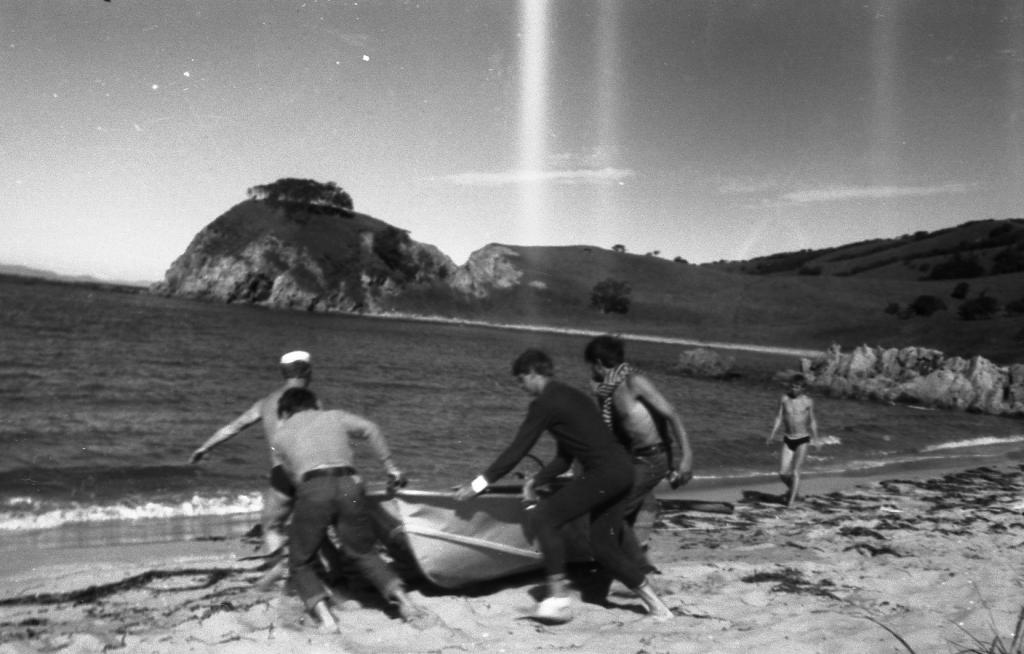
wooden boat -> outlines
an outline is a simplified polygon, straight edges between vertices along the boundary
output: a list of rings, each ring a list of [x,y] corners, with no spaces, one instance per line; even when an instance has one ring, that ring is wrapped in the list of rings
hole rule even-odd
[[[521,485],[499,486],[488,487],[488,491],[467,502],[457,502],[451,492],[403,490],[391,495],[382,492],[369,494],[372,511],[378,530],[392,555],[400,565],[414,564],[422,576],[439,587],[449,589],[542,569],[542,558],[539,549],[527,529],[526,509],[520,497]],[[567,558],[571,563],[592,560],[588,544],[588,523],[585,517],[566,525]],[[658,506],[653,499],[641,512],[636,529],[641,542],[647,539]]]

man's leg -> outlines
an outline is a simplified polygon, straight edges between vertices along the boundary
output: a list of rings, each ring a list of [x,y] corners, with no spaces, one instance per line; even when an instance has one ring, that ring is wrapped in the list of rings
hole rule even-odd
[[[620,548],[620,537],[616,532],[624,526],[623,517],[624,501],[614,502],[594,508],[591,513],[591,544],[595,559],[638,596],[644,604],[649,614],[658,621],[672,618],[673,614],[658,596],[647,580],[643,569]]]
[[[376,552],[375,547],[378,540],[372,519],[367,510],[364,487],[356,476],[338,478],[337,485],[340,498],[335,523],[336,534],[341,544],[343,554],[351,559],[355,567],[384,598],[394,603],[403,619],[419,627],[426,627],[437,621],[436,617],[412,602],[405,590],[403,582]]]
[[[300,487],[295,504],[293,517],[289,529],[288,563],[293,583],[297,592],[308,610],[315,611],[319,617],[324,618],[321,609],[317,607],[328,595],[316,571],[315,563],[320,546],[326,538],[326,530],[334,515],[334,496],[330,478],[318,478],[306,482]]]
[[[281,549],[287,542],[287,523],[292,511],[296,491],[282,466],[275,466],[270,472],[270,485],[264,494],[264,504],[261,518],[265,555],[271,555]]]
[[[621,545],[626,554],[639,562],[646,572],[655,572],[656,568],[651,564],[642,545],[636,535],[634,527],[641,510],[658,485],[668,472],[668,458],[665,452],[647,457],[638,457],[633,459],[634,485],[625,503],[625,526],[622,531]]]
[[[806,456],[808,446],[807,443],[801,443],[793,454],[791,473],[791,480],[790,492],[787,501],[787,506],[792,507],[795,503],[799,495],[799,490],[801,470],[802,465]]]
[[[780,455],[779,477],[785,485],[787,490],[786,493],[787,503],[793,492],[793,467],[794,461],[793,452],[785,442],[782,443]]]

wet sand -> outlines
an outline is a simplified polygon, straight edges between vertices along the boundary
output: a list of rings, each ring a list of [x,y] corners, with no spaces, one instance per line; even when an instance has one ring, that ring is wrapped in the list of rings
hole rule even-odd
[[[453,593],[414,584],[414,596],[441,620],[423,631],[406,624],[369,594],[350,589],[349,609],[339,613],[344,635],[321,634],[282,585],[263,593],[254,587],[262,561],[252,558],[257,542],[241,535],[241,521],[208,528],[204,534],[157,543],[69,546],[32,546],[30,539],[6,543],[0,574],[0,654],[16,652],[352,652],[786,652],[948,652],[998,637],[1008,644],[1024,599],[1021,553],[1024,540],[1024,470],[1017,464],[956,471],[916,470],[897,477],[808,478],[800,504],[789,510],[777,502],[783,486],[769,479],[728,487],[699,482],[661,495],[662,512],[650,541],[651,558],[661,571],[650,578],[677,617],[661,624],[646,618],[638,601],[623,587],[615,585],[607,607],[578,601],[589,580],[585,567],[574,569],[575,620],[563,626],[542,625],[526,618],[542,585],[538,575],[527,575]]]

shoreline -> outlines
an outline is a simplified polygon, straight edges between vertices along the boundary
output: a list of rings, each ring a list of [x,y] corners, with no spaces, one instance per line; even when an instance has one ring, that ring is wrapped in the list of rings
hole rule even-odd
[[[0,654],[22,654],[63,649],[79,652],[260,652],[444,653],[483,651],[514,653],[567,650],[591,653],[638,651],[747,654],[751,651],[892,653],[907,651],[893,635],[898,634],[917,652],[947,651],[951,643],[1007,637],[1022,606],[1019,546],[1024,540],[1024,465],[1007,462],[1004,466],[920,468],[897,474],[808,476],[801,501],[790,510],[761,497],[743,498],[744,491],[782,492],[781,482],[761,480],[738,484],[697,483],[660,495],[663,510],[650,538],[649,556],[661,572],[650,578],[676,617],[661,624],[645,618],[631,592],[616,584],[605,606],[582,602],[587,575],[572,575],[575,620],[564,626],[544,626],[525,619],[543,576],[516,577],[461,591],[442,591],[412,583],[413,597],[439,617],[439,624],[420,631],[400,621],[371,597],[356,595],[357,604],[339,613],[344,634],[319,634],[296,598],[276,588],[264,593],[253,586],[260,573],[255,540],[234,535],[229,524],[203,538],[180,537],[170,542],[14,549],[0,558]],[[690,510],[676,499],[736,500],[729,514]]]
[[[410,314],[395,312],[372,314],[358,314],[359,317],[388,320],[400,320],[460,326],[467,326],[497,329],[593,337],[611,333],[607,330],[592,330],[544,325],[535,325],[515,323],[503,323],[421,314]],[[621,332],[614,332],[627,341],[639,341],[666,344],[754,352],[784,356],[813,357],[823,355],[826,350],[814,350],[799,348],[741,343],[731,343],[696,339]]]
[[[0,556],[24,548],[54,550],[137,544],[167,543],[179,540],[211,540],[239,538],[259,524],[260,508],[248,503],[231,512],[219,506],[217,511],[206,513],[190,511],[176,514],[166,512],[179,504],[171,501],[151,515],[140,514],[138,510],[125,510],[122,518],[107,505],[96,506],[97,519],[77,517],[50,525],[50,519],[40,521],[46,526],[0,529]],[[903,479],[927,479],[970,468],[1012,466],[1016,460],[1024,461],[1024,451],[1015,443],[1002,446],[996,451],[956,457],[943,457],[886,463],[876,466],[835,472],[816,470],[813,465],[805,466],[800,485],[801,496],[822,495],[873,483]],[[750,494],[779,495],[786,489],[775,471],[765,471],[742,476],[697,476],[684,486],[674,490],[665,481],[654,490],[658,500],[685,500],[736,504]],[[383,492],[384,484],[371,482],[368,487],[370,494]],[[444,488],[418,488],[434,492],[449,490]],[[83,508],[77,506],[71,513],[83,514]]]

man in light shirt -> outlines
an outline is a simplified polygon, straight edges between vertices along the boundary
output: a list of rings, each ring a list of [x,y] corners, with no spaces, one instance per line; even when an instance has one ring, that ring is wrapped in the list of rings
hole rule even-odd
[[[387,441],[376,424],[360,416],[340,410],[321,411],[315,394],[307,388],[288,389],[280,398],[278,413],[282,421],[272,441],[272,446],[296,488],[296,498],[289,533],[289,566],[292,583],[307,609],[319,619],[324,630],[337,631],[338,624],[327,603],[330,595],[319,578],[314,565],[318,551],[327,540],[327,528],[333,526],[344,554],[380,594],[395,605],[402,618],[416,626],[426,626],[430,621],[431,615],[413,603],[406,592],[403,583],[376,552],[377,536],[366,507],[365,486],[362,478],[354,467],[351,439],[366,440],[386,470],[390,486],[403,486],[406,480],[393,461]]]

